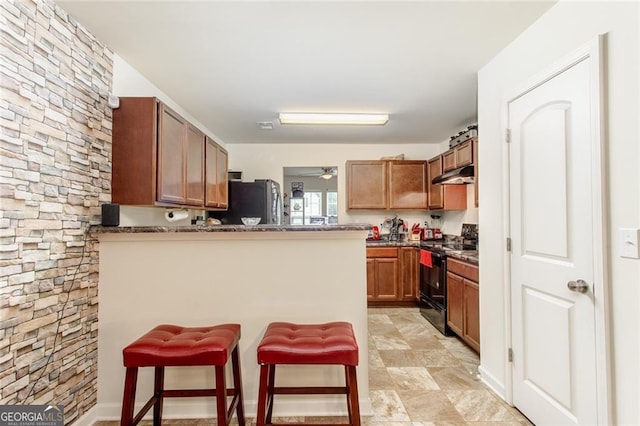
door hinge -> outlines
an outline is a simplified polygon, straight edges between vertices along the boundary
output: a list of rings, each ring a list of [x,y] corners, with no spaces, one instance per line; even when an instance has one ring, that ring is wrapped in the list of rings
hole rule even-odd
[[[509,362],[513,362],[513,352],[512,348],[508,348],[508,360]]]
[[[506,248],[508,252],[511,252],[511,239],[512,238],[508,237],[506,239]]]
[[[508,128],[506,128],[505,131],[505,141],[506,143],[510,143],[511,141],[511,130]]]

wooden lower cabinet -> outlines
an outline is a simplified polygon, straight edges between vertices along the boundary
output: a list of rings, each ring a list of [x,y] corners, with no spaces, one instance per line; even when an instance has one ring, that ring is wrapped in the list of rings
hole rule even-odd
[[[367,299],[371,305],[400,306],[405,306],[417,303],[417,291],[419,276],[419,249],[412,247],[369,247],[367,251]]]
[[[399,296],[398,275],[398,247],[377,247],[367,249],[367,297],[368,301],[393,301],[398,300]]]
[[[399,292],[398,283],[398,262],[397,258],[381,258],[377,259],[370,259],[366,260],[373,265],[367,269],[372,269],[373,273],[371,287],[371,293],[367,295],[370,300],[383,301],[394,301],[398,299]]]
[[[478,266],[473,264],[449,257],[447,260],[447,322],[452,331],[453,331],[475,351],[480,352],[479,304]]]
[[[479,287],[477,283],[469,280],[465,280],[464,297],[465,315],[464,328],[464,338],[467,343],[478,352],[480,351],[480,338],[479,315]]]
[[[418,248],[414,247],[400,247],[399,250],[400,284],[401,295],[401,300],[411,302],[417,302],[418,298],[419,272],[419,259],[420,253]]]
[[[457,275],[449,272],[447,275],[447,322],[452,331],[459,336],[463,336],[464,320],[464,279]]]

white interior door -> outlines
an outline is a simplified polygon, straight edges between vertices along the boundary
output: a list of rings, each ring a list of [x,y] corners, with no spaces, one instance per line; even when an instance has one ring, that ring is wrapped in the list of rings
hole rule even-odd
[[[594,137],[594,111],[595,91],[592,58],[587,56],[566,66],[550,78],[535,84],[508,103],[508,124],[510,131],[509,160],[511,263],[512,348],[513,403],[537,425],[595,424],[599,423],[598,364],[598,325],[597,304],[602,304],[602,274],[597,265],[602,263],[601,248],[596,246],[601,238],[599,185],[594,177],[600,177],[599,138]]]

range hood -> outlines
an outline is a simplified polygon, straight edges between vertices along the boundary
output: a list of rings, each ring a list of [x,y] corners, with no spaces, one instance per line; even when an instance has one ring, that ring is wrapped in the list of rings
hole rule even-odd
[[[474,175],[474,165],[468,165],[447,172],[437,177],[432,180],[432,184],[449,185],[457,184],[457,185],[473,183],[475,182]]]

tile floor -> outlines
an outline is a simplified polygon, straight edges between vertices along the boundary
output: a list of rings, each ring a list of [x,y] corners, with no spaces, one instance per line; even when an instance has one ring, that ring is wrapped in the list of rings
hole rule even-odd
[[[420,314],[417,308],[369,308],[369,380],[370,396],[374,413],[371,417],[362,417],[362,425],[379,426],[460,426],[464,425],[483,426],[519,426],[531,424],[520,412],[506,404],[484,385],[477,376],[479,357],[455,337],[445,337],[429,324]],[[285,423],[307,422],[312,423],[332,423],[347,422],[345,417],[313,417],[299,418],[274,418],[274,421]],[[165,425],[195,426],[216,425],[215,420],[164,420]],[[119,422],[98,422],[94,426],[114,426]],[[253,425],[253,419],[247,419],[247,425]],[[140,424],[145,426],[153,423],[145,421]]]

